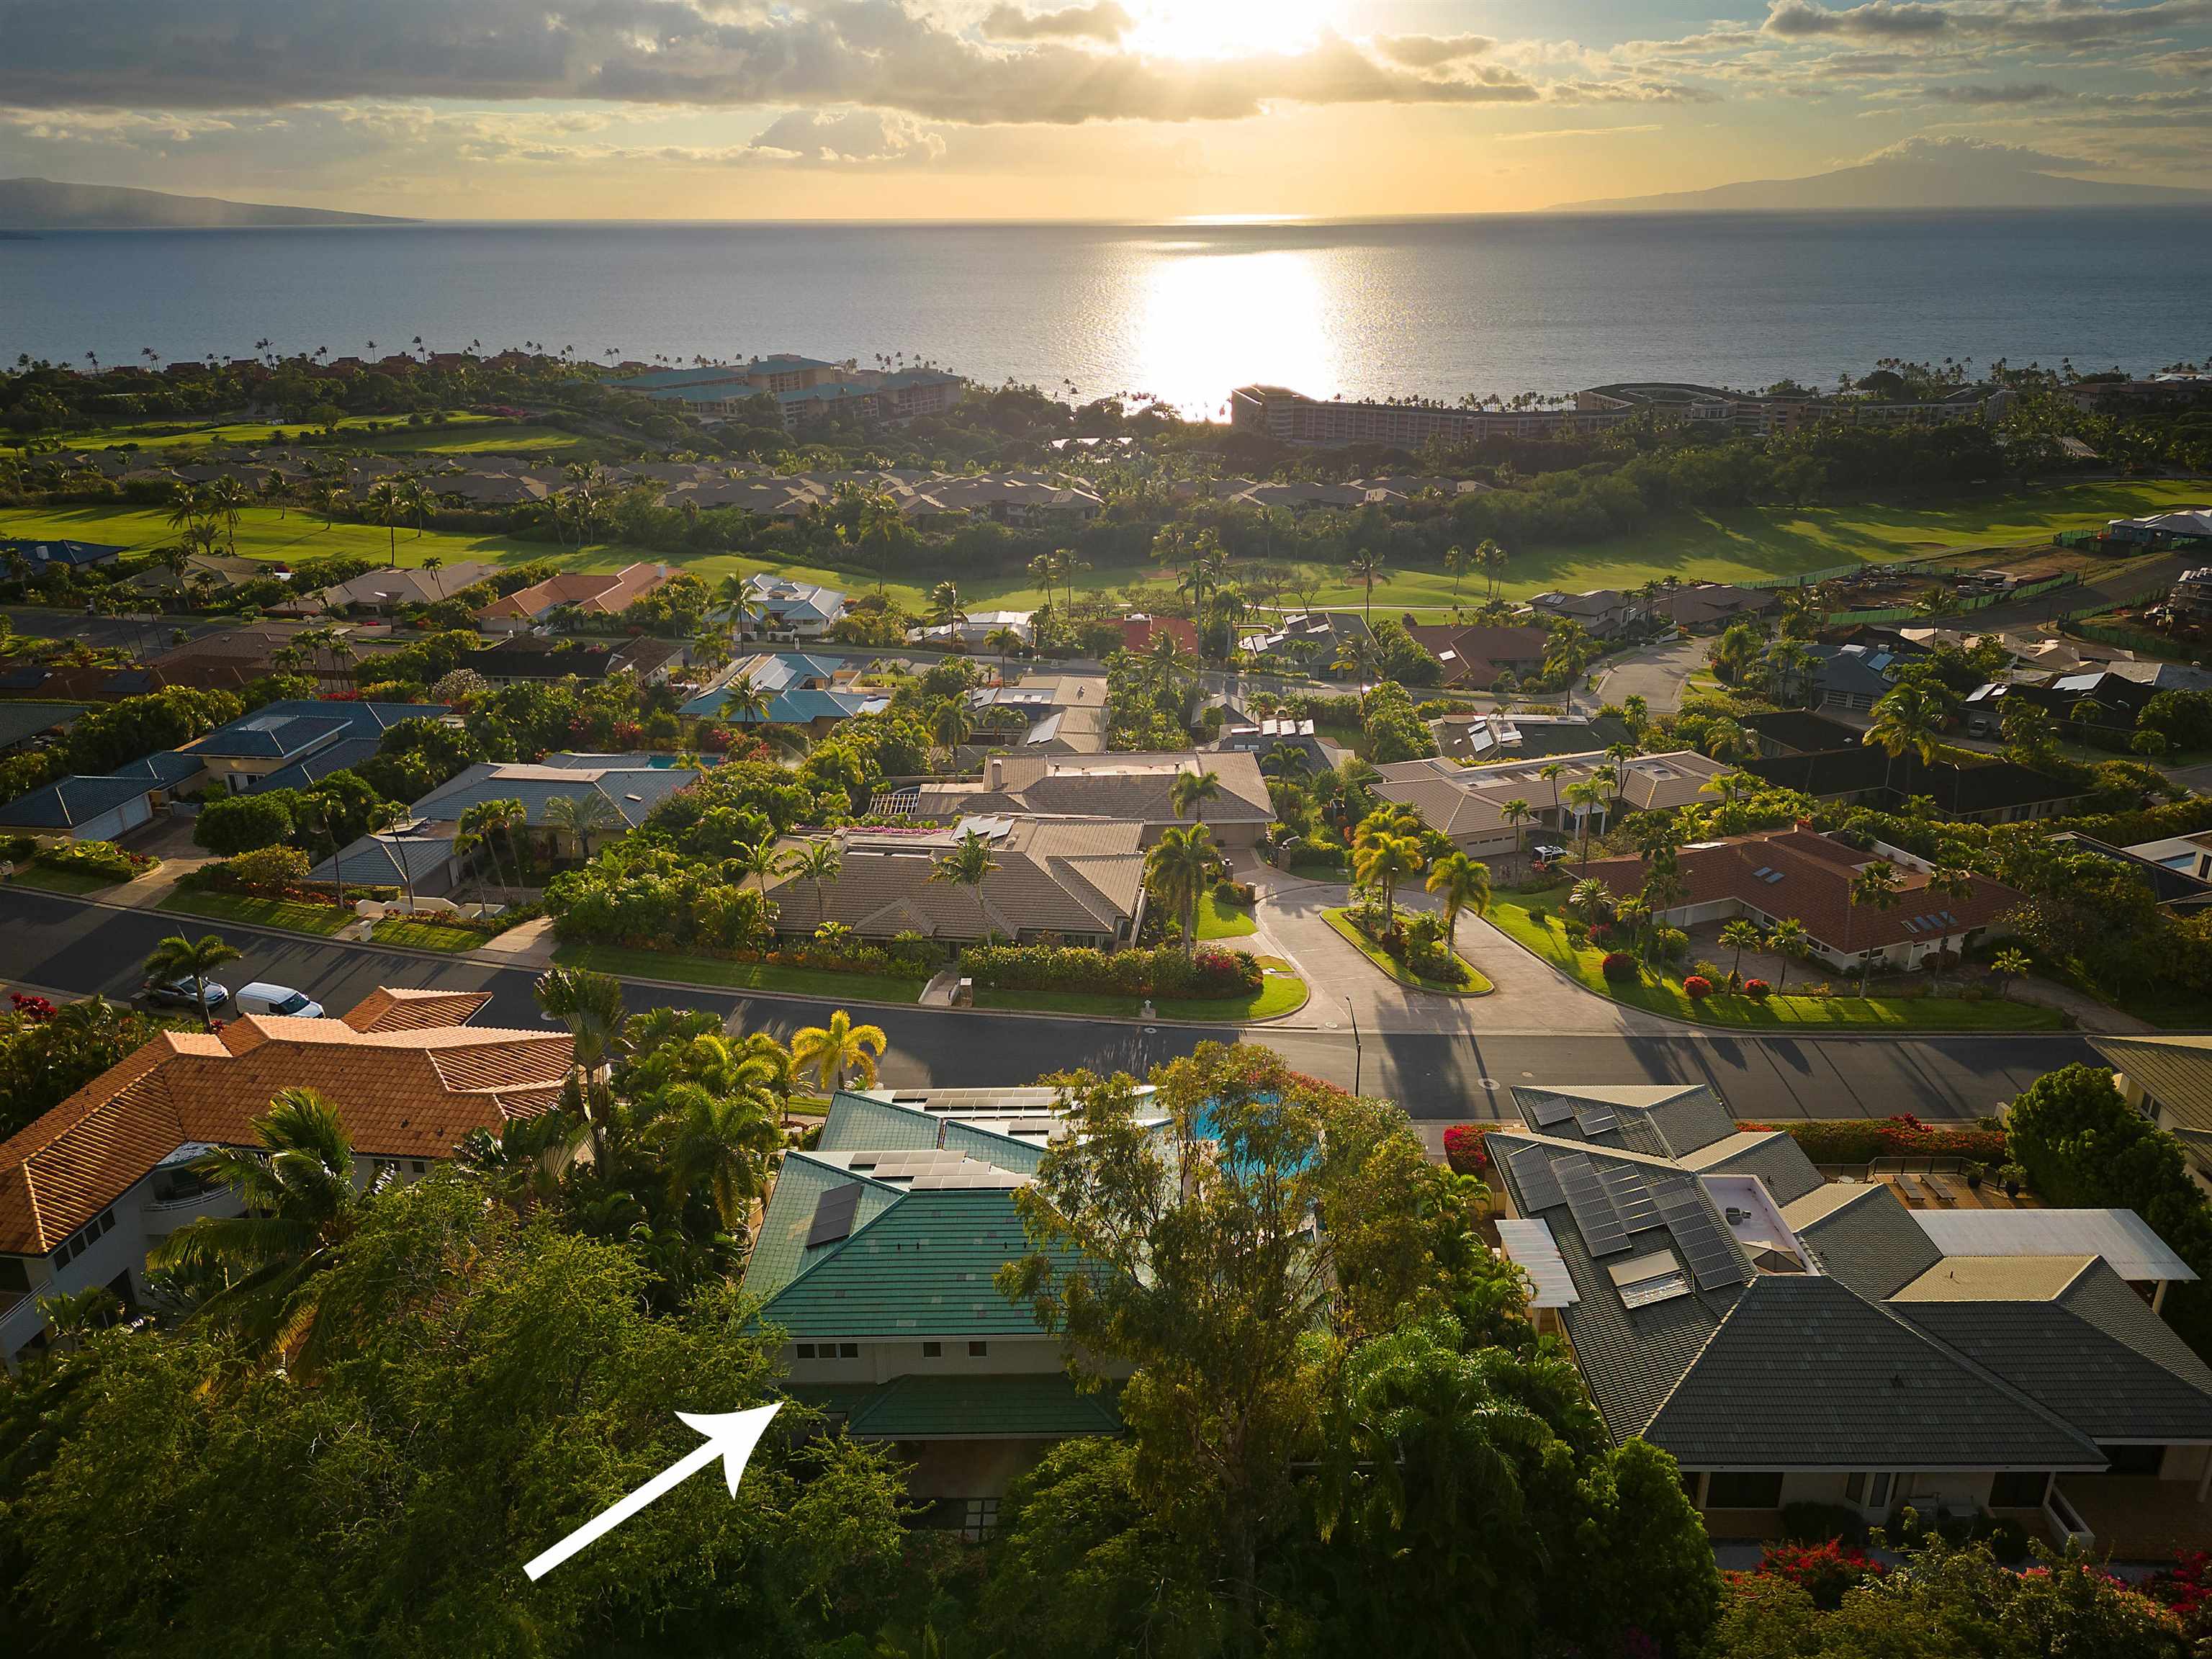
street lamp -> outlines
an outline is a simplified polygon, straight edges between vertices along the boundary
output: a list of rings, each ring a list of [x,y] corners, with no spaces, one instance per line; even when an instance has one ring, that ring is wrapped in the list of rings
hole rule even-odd
[[[1361,1080],[1363,1073],[1364,1051],[1356,1012],[1347,1001],[1347,1009],[1355,1044],[1355,1084],[1353,1092],[1355,1096],[1361,1093]]]

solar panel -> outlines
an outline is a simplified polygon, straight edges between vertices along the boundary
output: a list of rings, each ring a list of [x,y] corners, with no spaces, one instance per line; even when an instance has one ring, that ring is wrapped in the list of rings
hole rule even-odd
[[[1601,1257],[1629,1248],[1629,1237],[1589,1158],[1576,1155],[1559,1158],[1553,1166],[1578,1231],[1593,1256]]]
[[[805,1243],[807,1249],[850,1237],[860,1198],[864,1189],[861,1183],[853,1182],[830,1188],[819,1196]]]
[[[1537,1100],[1530,1110],[1539,1127],[1552,1127],[1575,1116],[1575,1109],[1571,1102],[1555,1096]]]
[[[1661,1194],[1657,1203],[1668,1227],[1688,1261],[1698,1287],[1705,1290],[1746,1281],[1741,1257],[1731,1237],[1721,1229],[1693,1185]]]
[[[1508,1154],[1507,1163],[1520,1192],[1523,1208],[1528,1214],[1564,1203],[1565,1196],[1554,1176],[1549,1158],[1541,1147],[1526,1146]]]
[[[1951,927],[1955,927],[1961,926],[1958,919],[1954,913],[1947,909],[1941,913],[1941,919]]]
[[[1661,1213],[1647,1182],[1640,1171],[1623,1164],[1602,1164],[1598,1166],[1599,1178],[1626,1231],[1632,1233],[1661,1224]]]
[[[1771,866],[1762,865],[1754,870],[1753,874],[1755,878],[1764,879],[1770,872]]]
[[[1592,1138],[1613,1132],[1618,1127],[1618,1119],[1613,1111],[1604,1107],[1595,1107],[1577,1111],[1573,1114],[1578,1127],[1584,1134]]]
[[[1769,884],[1778,883],[1784,878],[1784,872],[1778,870],[1769,872],[1763,878]]]
[[[1902,924],[1907,933],[1917,933],[1918,929],[1917,924],[1913,918],[1904,918]]]

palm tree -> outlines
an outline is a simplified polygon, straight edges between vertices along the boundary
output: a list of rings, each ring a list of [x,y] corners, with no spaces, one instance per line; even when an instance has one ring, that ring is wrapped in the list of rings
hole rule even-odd
[[[465,810],[458,822],[456,847],[465,851],[480,847],[490,856],[495,878],[503,888],[507,885],[494,841],[495,837],[506,842],[511,849],[514,827],[526,821],[526,809],[520,799],[508,798],[482,801]],[[516,884],[520,885],[520,871],[518,866]]]
[[[217,1269],[226,1276],[225,1286],[202,1304],[194,1316],[237,1334],[261,1357],[314,1358],[322,1275],[335,1265],[379,1183],[356,1189],[354,1148],[336,1107],[312,1088],[288,1088],[277,1093],[255,1127],[261,1150],[216,1147],[193,1161],[194,1172],[240,1194],[246,1212],[235,1217],[203,1217],[171,1234],[149,1254],[152,1267]]]
[[[878,1074],[878,1061],[888,1048],[887,1039],[881,1029],[872,1024],[854,1025],[846,1010],[834,1011],[826,1027],[806,1027],[794,1032],[790,1047],[794,1070],[812,1075],[821,1091],[844,1090],[849,1078],[857,1077],[864,1088],[874,1085]]]
[[[1222,792],[1218,772],[1208,770],[1202,772],[1178,772],[1170,787],[1170,805],[1177,817],[1190,817],[1197,823],[1203,823],[1203,805],[1207,800],[1218,799]]]
[[[783,1145],[783,1135],[767,1092],[756,1088],[732,1094],[717,1094],[696,1083],[679,1081],[657,1097],[652,1131],[666,1164],[672,1201],[681,1206],[691,1193],[703,1187],[726,1232],[746,1235],[752,1207],[765,1188],[769,1158]]]
[[[1395,927],[1395,892],[1400,880],[1419,874],[1425,864],[1419,841],[1413,836],[1386,831],[1363,835],[1354,844],[1352,864],[1356,882],[1378,890],[1383,902],[1385,933]]]
[[[542,1012],[568,1027],[574,1041],[573,1060],[578,1070],[592,1074],[605,1066],[625,1048],[624,1031],[627,1018],[621,982],[609,975],[563,965],[548,969],[533,984],[533,994]]]
[[[1364,585],[1364,618],[1371,629],[1371,605],[1372,589],[1386,562],[1383,554],[1377,550],[1364,549],[1355,552],[1347,559],[1346,568],[1350,578]]]
[[[975,722],[970,710],[963,698],[957,696],[945,700],[932,716],[931,731],[933,740],[948,751],[953,751],[973,737]]]
[[[388,555],[396,561],[396,525],[404,516],[405,504],[402,493],[391,479],[379,480],[364,498],[364,507],[372,518],[388,530]]]
[[[1849,945],[1850,917],[1858,907],[1866,906],[1885,912],[1895,907],[1901,896],[1902,884],[1894,866],[1886,861],[1875,861],[1861,869],[1851,880],[1847,915],[1847,949]],[[1865,996],[1870,975],[1872,956],[1870,950],[1862,957],[1860,994]]]
[[[1722,720],[1715,722],[1706,732],[1705,753],[1716,759],[1738,763],[1757,756],[1759,740],[1751,729],[1733,720]]]
[[[573,842],[579,859],[588,858],[590,836],[608,832],[626,823],[622,813],[605,793],[595,788],[571,795],[550,797],[545,803],[543,817],[546,828],[553,833],[556,847],[563,836]]]
[[[76,1352],[87,1332],[110,1324],[123,1310],[123,1304],[116,1293],[103,1285],[90,1285],[72,1291],[36,1297],[35,1307],[54,1334],[58,1346],[65,1352]]]
[[[1999,979],[2001,998],[2008,997],[2008,982],[2026,977],[2032,970],[2032,962],[2027,953],[2016,947],[2008,947],[1996,952],[1990,960],[1990,970]]]
[[[961,836],[955,847],[936,858],[928,881],[944,881],[973,889],[978,907],[980,927],[978,943],[988,944],[992,931],[982,889],[988,876],[1000,867],[991,857],[991,840],[979,830],[972,830]]]
[[[1567,803],[1577,806],[1581,842],[1581,862],[1587,865],[1593,817],[1601,814],[1609,805],[1613,794],[1603,778],[1593,776],[1582,779],[1567,786],[1565,793]]]
[[[225,528],[228,547],[234,556],[236,551],[236,531],[241,511],[251,499],[239,478],[225,474],[211,481],[207,487],[206,501],[211,515],[221,520]]]
[[[1790,962],[1803,960],[1810,952],[1811,939],[1802,922],[1796,917],[1778,919],[1766,935],[1766,947],[1782,960],[1782,967],[1776,988],[1778,994],[1785,984]]]
[[[1197,907],[1219,857],[1211,830],[1200,822],[1187,828],[1179,824],[1167,827],[1146,858],[1145,871],[1146,888],[1159,900],[1170,905],[1178,919],[1185,956],[1195,953]]]
[[[787,856],[783,866],[794,878],[810,883],[815,900],[815,915],[817,924],[824,919],[823,885],[837,879],[842,871],[842,854],[836,841],[825,837],[804,843]]]
[[[1759,949],[1763,942],[1763,936],[1756,924],[1747,918],[1737,917],[1724,924],[1718,935],[1718,943],[1734,951],[1731,967],[1731,978],[1740,975],[1741,955],[1746,949]]]
[[[933,590],[930,599],[930,615],[933,623],[939,627],[949,629],[957,623],[965,623],[968,619],[957,584],[951,580],[939,582]]]
[[[1487,575],[1489,597],[1494,600],[1500,592],[1510,556],[1506,550],[1493,539],[1485,538],[1477,550],[1477,561]]]
[[[1437,860],[1429,872],[1425,885],[1427,891],[1443,899],[1449,946],[1456,956],[1456,920],[1462,910],[1471,910],[1480,917],[1486,914],[1492,896],[1492,882],[1487,866],[1456,850]]]
[[[733,860],[741,866],[743,874],[754,876],[763,896],[766,891],[766,877],[770,874],[781,873],[785,864],[785,856],[777,848],[774,836],[764,836],[758,843],[750,846],[741,845],[736,849]]]
[[[1500,815],[1508,826],[1516,830],[1516,853],[1525,851],[1525,831],[1521,828],[1536,817],[1535,810],[1525,799],[1516,797],[1503,803],[1499,808]]]
[[[1920,684],[1909,683],[1896,686],[1872,704],[1873,721],[1863,740],[1882,748],[1889,758],[1885,769],[1884,791],[1889,791],[1895,758],[1911,749],[1924,766],[1932,765],[1938,750],[1937,734],[1945,715],[1940,698]]]
[[[1004,682],[1006,667],[1013,655],[1024,649],[1022,636],[1011,627],[1002,625],[990,631],[984,641],[987,647],[998,653],[1000,659],[1000,679]]]
[[[1561,781],[1566,769],[1562,763],[1550,763],[1539,769],[1538,775],[1539,778],[1551,784],[1553,794],[1554,826],[1564,832],[1565,825],[1561,799]]]
[[[192,983],[196,1006],[205,1030],[213,1030],[212,1017],[207,1004],[206,987],[210,975],[225,963],[241,959],[243,953],[216,933],[205,934],[196,943],[178,933],[163,938],[144,963],[144,972],[158,984],[175,984],[188,980]]]
[[[1453,597],[1455,608],[1458,602],[1464,574],[1475,561],[1462,546],[1454,545],[1446,550],[1443,561],[1445,569],[1454,576]]]
[[[752,577],[741,573],[735,573],[724,577],[714,592],[714,602],[727,611],[731,618],[734,633],[742,638],[750,595]]]

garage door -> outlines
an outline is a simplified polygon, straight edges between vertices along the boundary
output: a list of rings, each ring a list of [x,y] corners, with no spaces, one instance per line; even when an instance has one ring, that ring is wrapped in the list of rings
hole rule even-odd
[[[150,803],[145,796],[138,796],[120,806],[76,826],[72,832],[74,838],[80,841],[112,840],[127,830],[146,823],[151,816]]]

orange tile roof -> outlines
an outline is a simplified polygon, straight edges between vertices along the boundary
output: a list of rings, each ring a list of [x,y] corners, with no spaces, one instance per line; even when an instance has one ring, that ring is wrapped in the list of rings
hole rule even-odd
[[[342,1017],[343,1022],[357,1032],[407,1030],[464,1024],[493,999],[490,992],[465,992],[380,988]]]
[[[0,1254],[47,1254],[185,1144],[254,1145],[253,1121],[279,1089],[312,1087],[337,1105],[358,1153],[380,1158],[445,1158],[469,1130],[537,1114],[552,1104],[572,1060],[568,1033],[443,1025],[359,1030],[348,1021],[240,1016],[216,1034],[163,1032],[0,1146]],[[386,1006],[427,1006],[387,990]]]

